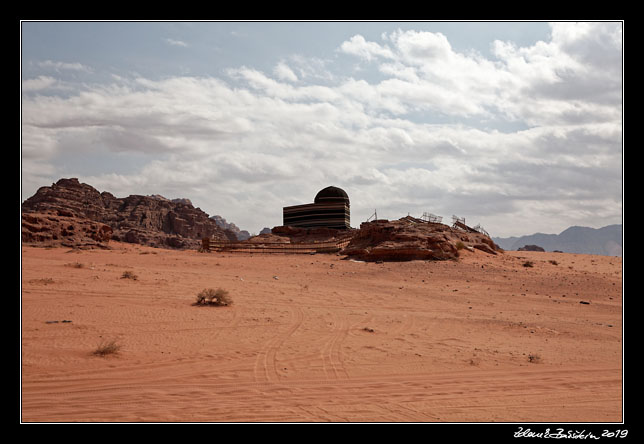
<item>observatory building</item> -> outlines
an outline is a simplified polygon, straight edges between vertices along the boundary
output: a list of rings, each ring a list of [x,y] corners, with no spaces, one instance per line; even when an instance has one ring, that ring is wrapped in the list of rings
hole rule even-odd
[[[329,186],[318,192],[312,204],[306,204],[283,207],[283,225],[288,226],[308,228],[324,227],[328,228],[343,229],[350,228],[350,205],[347,193],[343,190],[337,187]]]

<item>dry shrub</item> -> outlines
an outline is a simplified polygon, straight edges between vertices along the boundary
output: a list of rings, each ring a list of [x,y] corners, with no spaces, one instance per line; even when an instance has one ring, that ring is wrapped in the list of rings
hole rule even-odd
[[[138,278],[138,276],[132,272],[130,271],[124,271],[121,277],[123,279],[130,279],[137,280]]]
[[[528,357],[528,361],[531,363],[540,363],[542,359],[541,358],[538,354],[530,354]]]
[[[43,278],[41,279],[35,279],[28,281],[31,283],[35,283],[47,285],[48,284],[53,284],[54,282],[55,281],[51,278]]]
[[[112,340],[108,341],[102,341],[94,351],[93,354],[99,356],[106,356],[111,354],[115,354],[121,349],[121,345],[116,342],[116,340]]]
[[[525,261],[523,264],[524,267],[526,267],[530,268],[534,266],[534,262],[530,261]]]
[[[228,306],[232,304],[232,300],[229,295],[228,291],[220,288],[216,289],[209,288],[201,291],[197,296],[196,301],[194,305]]]

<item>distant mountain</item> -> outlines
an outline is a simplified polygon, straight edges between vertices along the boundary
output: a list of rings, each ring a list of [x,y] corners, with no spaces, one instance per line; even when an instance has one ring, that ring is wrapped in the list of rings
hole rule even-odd
[[[230,231],[234,233],[237,239],[241,241],[246,240],[252,236],[247,230],[242,230],[233,223],[231,222],[227,222],[226,219],[219,215],[210,216],[210,219],[215,222],[218,226],[222,228]]]
[[[527,245],[536,245],[543,248],[547,251],[553,251],[557,250],[571,253],[616,256],[622,256],[622,225],[618,224],[596,229],[587,227],[573,226],[558,234],[549,234],[537,233],[527,236],[503,238],[493,238],[494,242],[505,250],[516,250]]]

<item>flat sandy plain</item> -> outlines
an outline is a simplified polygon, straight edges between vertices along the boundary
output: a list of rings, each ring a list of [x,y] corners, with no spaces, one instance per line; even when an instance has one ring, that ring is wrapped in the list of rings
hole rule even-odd
[[[622,422],[622,259],[617,257],[535,252],[507,252],[495,256],[479,251],[464,251],[458,261],[416,261],[379,264],[349,261],[337,255],[273,255],[164,250],[113,242],[110,250],[79,250],[22,246],[21,342],[21,422],[530,422]],[[193,306],[197,294],[206,287],[227,289],[234,304],[224,307]],[[114,354],[99,357],[93,353],[102,341],[115,341],[121,348]],[[129,271],[136,279],[122,277]]]

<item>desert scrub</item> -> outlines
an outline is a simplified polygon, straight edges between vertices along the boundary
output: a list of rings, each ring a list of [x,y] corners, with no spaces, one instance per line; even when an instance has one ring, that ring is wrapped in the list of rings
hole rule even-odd
[[[115,341],[117,340],[111,340],[109,341],[102,341],[94,351],[93,354],[97,356],[105,356],[118,353],[122,346]]]
[[[528,357],[528,362],[538,364],[536,363],[541,363],[542,359],[539,354],[530,354]]]
[[[121,277],[123,279],[128,279],[137,280],[138,278],[138,276],[132,272],[130,271],[124,271]]]
[[[28,282],[30,283],[34,283],[47,285],[48,284],[53,284],[54,282],[55,281],[51,278],[42,278],[40,279],[33,279]]]
[[[465,248],[465,244],[461,241],[457,241],[459,242],[456,242],[455,246],[457,250],[461,250]]]
[[[216,289],[209,288],[203,290],[198,294],[194,305],[228,306],[232,304],[232,300],[229,295],[228,291],[220,288]]]
[[[522,265],[525,267],[530,268],[534,266],[534,262],[532,261],[525,261]]]

